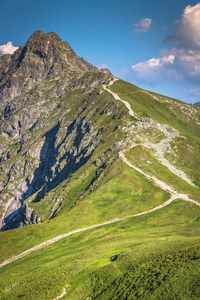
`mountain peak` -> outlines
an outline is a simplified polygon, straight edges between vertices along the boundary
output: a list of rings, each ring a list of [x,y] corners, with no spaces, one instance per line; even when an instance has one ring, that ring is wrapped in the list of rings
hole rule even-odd
[[[37,61],[39,64],[38,57],[43,59],[43,62],[40,62],[45,64],[45,69],[55,68],[55,64],[60,64],[65,68],[67,67],[66,62],[68,62],[69,58],[76,56],[75,52],[73,50],[69,45],[69,44],[61,39],[57,34],[53,32],[45,33],[40,30],[39,30],[34,33],[31,36],[27,42],[25,48],[24,47],[24,52],[31,52],[31,57],[28,57],[28,61],[29,60]]]
[[[1,96],[0,100],[10,100],[17,96],[24,91],[29,89],[38,84],[64,71],[68,72],[68,74],[83,74],[87,72],[97,72],[98,69],[77,55],[67,42],[62,40],[55,32],[51,32],[45,33],[40,30],[38,30],[31,35],[25,46],[21,46],[14,54],[4,58],[4,60],[0,60],[0,78],[3,78],[0,84]]]
[[[58,38],[60,39],[59,35],[56,33],[52,31],[51,31],[47,33],[45,33],[41,30],[39,30],[35,31],[30,37],[29,40],[31,39],[43,37],[47,36],[52,37]]]
[[[51,31],[47,33],[42,32],[44,31],[38,30],[37,31],[33,33],[27,42],[26,46],[27,48],[31,48],[33,46],[37,47],[37,46],[41,47],[41,45],[45,47],[45,44],[47,44],[51,43],[58,46],[61,44],[64,45],[64,48],[69,48],[73,51],[72,49],[67,42],[63,41],[55,32]],[[56,44],[57,43],[59,44]]]

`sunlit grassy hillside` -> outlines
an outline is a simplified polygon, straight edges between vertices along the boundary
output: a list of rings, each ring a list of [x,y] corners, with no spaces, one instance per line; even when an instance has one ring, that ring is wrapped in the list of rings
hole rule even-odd
[[[73,151],[88,141],[78,134],[80,128],[82,133],[88,132],[86,127],[75,127],[76,120],[86,120],[98,134],[93,136],[92,141],[97,141],[89,158],[79,165],[84,153],[77,156],[77,160],[71,161],[78,166],[63,180],[45,193],[41,194],[41,190],[45,191],[45,185],[26,199],[27,204],[41,217],[42,222],[36,225],[0,232],[0,248],[1,254],[0,263],[24,251],[58,235],[117,218],[144,212],[156,207],[170,199],[171,194],[157,186],[154,181],[124,163],[118,153],[122,150],[130,163],[144,172],[161,180],[169,185],[180,194],[187,194],[192,199],[200,203],[200,137],[199,132],[200,110],[182,102],[146,91],[126,82],[118,80],[109,88],[130,104],[137,119],[129,115],[125,106],[102,88],[101,84],[92,92],[78,90],[66,93],[60,100],[60,106],[63,106],[62,125],[55,135],[55,147],[60,146],[57,157],[53,160],[52,170],[63,170],[55,167],[69,160],[65,143],[65,132],[74,129],[77,135],[73,134],[69,150]],[[181,198],[156,211],[122,221],[77,233],[30,254],[5,266],[0,269],[0,299],[54,299],[63,293],[62,299],[171,299],[200,299],[200,246],[200,207],[193,203],[184,201]],[[48,126],[48,131],[55,127],[61,114],[54,110],[50,115],[51,122]],[[38,129],[38,140],[45,136],[46,126]],[[19,153],[11,159],[16,160],[23,154]],[[26,151],[31,151],[28,144]],[[71,104],[73,109],[68,111]],[[36,135],[36,131],[29,134]],[[171,164],[175,169],[170,169]]]

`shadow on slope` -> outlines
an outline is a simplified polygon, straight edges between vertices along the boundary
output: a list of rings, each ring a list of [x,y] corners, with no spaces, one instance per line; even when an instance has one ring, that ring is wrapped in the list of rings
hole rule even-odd
[[[36,193],[38,193],[32,202],[38,202],[42,200],[47,193],[59,185],[63,181],[68,179],[69,175],[72,174],[89,160],[95,149],[95,147],[92,140],[86,145],[81,144],[86,132],[88,133],[90,130],[89,124],[85,121],[86,117],[83,117],[77,121],[77,119],[73,121],[67,129],[67,133],[61,142],[56,146],[57,135],[61,125],[60,122],[47,132],[44,134],[45,140],[40,153],[40,163],[38,168],[34,172],[32,182],[27,177],[26,181],[28,188],[26,192],[21,197],[21,207],[4,219],[5,226],[1,230],[16,228],[24,221],[24,201]],[[62,156],[58,159],[60,149],[65,143],[70,142],[71,139],[72,142]],[[61,163],[65,160],[65,165],[61,169]],[[52,168],[56,165],[54,172],[53,172]]]

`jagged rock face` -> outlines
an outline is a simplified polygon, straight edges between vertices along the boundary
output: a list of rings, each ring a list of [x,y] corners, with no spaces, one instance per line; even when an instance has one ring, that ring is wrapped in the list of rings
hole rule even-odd
[[[29,39],[26,45],[21,47],[11,55],[5,55],[0,58],[0,101],[9,101],[23,92],[44,81],[60,73],[65,70],[69,73],[71,72],[77,75],[80,73],[82,74],[86,72],[96,72],[99,70],[87,62],[83,59],[77,56],[68,43],[59,38],[57,34],[53,32],[50,32],[46,34],[41,31],[36,31]]]

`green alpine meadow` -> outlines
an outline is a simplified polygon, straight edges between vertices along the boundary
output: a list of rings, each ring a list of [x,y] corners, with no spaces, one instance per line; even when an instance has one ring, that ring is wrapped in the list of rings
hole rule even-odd
[[[155,300],[193,300],[200,299],[200,111],[199,107],[146,90],[117,78],[107,68],[99,69],[77,55],[68,43],[64,41],[54,32],[45,33],[36,30],[25,45],[18,48],[14,53],[0,56],[0,250],[0,299],[11,300],[54,300],[58,299],[81,300],[132,300],[136,299]]]

